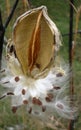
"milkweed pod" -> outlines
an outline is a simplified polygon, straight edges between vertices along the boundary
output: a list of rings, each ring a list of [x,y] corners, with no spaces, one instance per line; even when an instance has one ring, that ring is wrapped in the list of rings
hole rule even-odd
[[[18,18],[14,25],[13,35],[13,39],[15,47],[17,57],[21,65],[22,69],[25,75],[32,71],[35,67],[38,68],[40,74],[40,72],[41,72],[50,64],[51,60],[55,55],[55,53],[61,43],[60,34],[56,26],[53,22],[49,17],[47,13],[47,8],[44,6],[43,6],[33,9],[30,10],[25,13]]]

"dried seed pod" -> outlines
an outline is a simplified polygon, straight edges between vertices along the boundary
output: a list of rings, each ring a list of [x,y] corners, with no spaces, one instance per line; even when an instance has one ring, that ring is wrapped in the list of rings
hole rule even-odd
[[[30,71],[32,74],[33,69],[37,68],[37,64],[41,67],[38,67],[38,73],[39,73],[45,69],[50,63],[52,58],[53,58],[55,51],[55,46],[61,45],[60,44],[60,39],[59,37],[60,35],[56,26],[49,17],[47,13],[47,10],[45,6],[41,6],[41,7],[33,9],[30,10],[19,17],[15,23],[14,28],[13,35],[13,39],[15,46],[16,53],[19,61],[21,63],[22,69],[24,73],[24,74],[28,74]],[[54,45],[57,44],[59,45]],[[37,74],[37,71],[36,72]]]

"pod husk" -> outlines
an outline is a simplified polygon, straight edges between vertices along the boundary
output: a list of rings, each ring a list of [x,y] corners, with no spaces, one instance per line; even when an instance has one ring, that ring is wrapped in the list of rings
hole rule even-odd
[[[20,63],[22,67],[23,72],[26,74],[27,74],[32,71],[33,71],[34,68],[37,68],[39,71],[39,73],[45,69],[51,61],[51,60],[54,56],[55,52],[55,48],[56,44],[60,45],[60,42],[59,44],[56,42],[60,41],[58,37],[59,35],[59,34],[58,30],[56,26],[49,17],[47,13],[47,10],[45,6],[43,6],[33,9],[30,10],[25,13],[18,18],[14,25],[13,38],[13,39],[15,46],[16,54]]]

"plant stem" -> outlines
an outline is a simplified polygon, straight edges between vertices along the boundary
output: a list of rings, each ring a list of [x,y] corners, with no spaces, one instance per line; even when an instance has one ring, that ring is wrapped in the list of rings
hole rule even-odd
[[[16,0],[10,13],[4,25],[4,27],[2,22],[1,9],[0,12],[0,70],[1,68],[2,53],[3,49],[4,37],[6,29],[8,26],[11,19],[13,15],[17,5],[19,1],[20,0]]]
[[[70,68],[72,69],[73,56],[74,52],[73,54],[74,50],[73,39],[73,6],[71,5],[74,5],[74,0],[70,0],[70,4],[71,2],[70,7],[70,20],[69,33],[69,60]],[[70,79],[70,94],[72,99],[70,100],[73,100],[74,89],[73,80],[73,72]],[[69,124],[69,128],[67,129],[71,130],[74,130],[74,120],[70,120]],[[73,104],[69,104],[71,105],[72,108],[73,106]]]

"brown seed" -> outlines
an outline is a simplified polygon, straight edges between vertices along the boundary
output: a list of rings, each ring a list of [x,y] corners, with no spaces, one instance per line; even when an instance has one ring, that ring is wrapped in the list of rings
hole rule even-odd
[[[9,81],[8,81],[4,82],[2,83],[5,84],[9,83]]]
[[[22,94],[25,95],[26,91],[25,89],[22,89]]]
[[[54,89],[59,90],[61,88],[58,86],[54,86]]]
[[[40,105],[38,106],[42,105],[42,103],[38,98],[37,101],[37,105]]]
[[[42,105],[42,102],[38,99],[35,97],[33,97],[32,102],[33,104],[38,105]]]
[[[8,92],[7,95],[14,95],[14,93],[12,92]]]
[[[16,78],[15,76],[15,81],[18,82],[20,80],[18,76]]]
[[[45,98],[47,102],[51,102],[51,99],[48,97]]]
[[[62,77],[63,75],[64,74],[60,72],[55,75],[58,77]]]
[[[12,107],[12,112],[15,113],[16,113],[17,109],[17,107],[15,106]]]
[[[23,100],[23,104],[28,104],[28,100]]]
[[[42,112],[45,112],[46,110],[46,106],[42,106]]]
[[[47,102],[51,102],[54,96],[52,96],[54,95],[50,93],[46,95],[48,96],[45,98]]]
[[[31,114],[32,110],[32,107],[30,107],[29,112],[28,110],[29,114]]]

